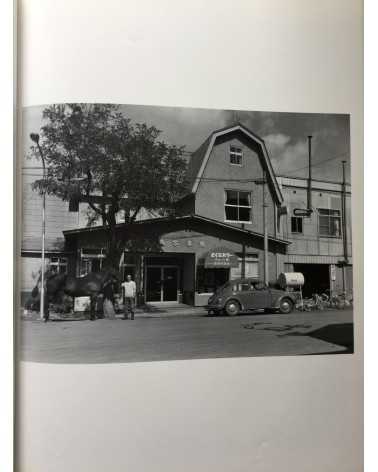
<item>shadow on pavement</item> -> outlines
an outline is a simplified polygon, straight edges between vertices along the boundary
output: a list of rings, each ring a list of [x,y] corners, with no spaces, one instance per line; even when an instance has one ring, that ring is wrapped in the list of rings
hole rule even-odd
[[[320,328],[305,333],[295,332],[284,334],[280,336],[308,336],[330,343],[342,346],[347,349],[341,353],[354,353],[354,332],[353,323],[341,323],[337,324],[330,324]]]

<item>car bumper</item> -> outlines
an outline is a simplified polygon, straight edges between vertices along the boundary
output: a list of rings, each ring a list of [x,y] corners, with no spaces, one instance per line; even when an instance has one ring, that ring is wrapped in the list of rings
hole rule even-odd
[[[206,311],[210,312],[211,311],[221,311],[223,309],[223,305],[213,304],[209,304],[211,305],[207,305],[204,307]]]

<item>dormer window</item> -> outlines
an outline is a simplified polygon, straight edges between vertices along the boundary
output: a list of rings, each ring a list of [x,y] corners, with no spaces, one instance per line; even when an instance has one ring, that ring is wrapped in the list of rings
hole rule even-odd
[[[242,165],[243,155],[242,149],[231,145],[229,154],[230,164],[237,165]]]

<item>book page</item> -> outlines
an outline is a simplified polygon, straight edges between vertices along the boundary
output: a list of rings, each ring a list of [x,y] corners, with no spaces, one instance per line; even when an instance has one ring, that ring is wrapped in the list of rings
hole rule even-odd
[[[257,1],[176,3],[168,0],[137,2],[111,0],[106,3],[36,0],[22,0],[19,10],[19,220],[19,305],[15,311],[18,330],[17,407],[17,462],[19,471],[179,471],[362,471],[362,354],[363,350],[362,205],[362,3],[353,1]],[[116,211],[110,197],[120,188]],[[108,263],[114,255],[116,275]]]

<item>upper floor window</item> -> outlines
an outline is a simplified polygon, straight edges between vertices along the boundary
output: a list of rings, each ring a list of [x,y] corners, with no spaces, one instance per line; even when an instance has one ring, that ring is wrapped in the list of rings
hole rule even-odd
[[[303,234],[303,218],[301,217],[291,217],[291,233]]]
[[[78,198],[71,198],[69,201],[69,212],[78,212],[79,210],[79,203],[80,203]]]
[[[341,238],[341,214],[340,210],[326,209],[318,209],[319,221],[319,234],[320,236]]]
[[[242,222],[249,223],[251,220],[251,196],[250,192],[230,190],[226,190],[225,213],[226,221],[238,222]]]
[[[230,150],[229,156],[230,160],[230,164],[238,165],[242,165],[243,155],[242,149],[231,145]]]

